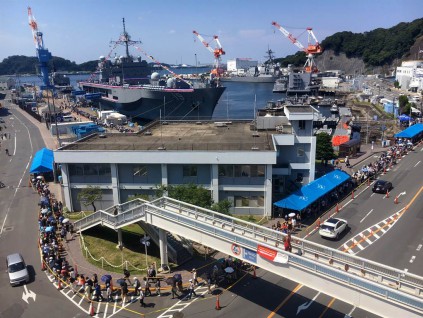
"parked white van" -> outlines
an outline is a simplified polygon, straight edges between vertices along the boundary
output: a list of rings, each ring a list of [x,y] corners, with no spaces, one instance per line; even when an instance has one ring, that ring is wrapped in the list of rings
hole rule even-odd
[[[76,121],[76,120],[73,116],[69,115],[65,115],[64,117],[63,115],[63,122],[71,122]]]

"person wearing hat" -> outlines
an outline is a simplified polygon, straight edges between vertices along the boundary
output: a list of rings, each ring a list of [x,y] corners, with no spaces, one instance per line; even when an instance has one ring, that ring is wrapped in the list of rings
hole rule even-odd
[[[193,268],[192,271],[192,278],[194,285],[194,286],[198,285],[197,272],[195,268]]]
[[[192,294],[194,294],[195,297],[197,297],[196,292],[195,294],[193,279],[189,279],[189,281],[188,294],[187,299],[191,299],[192,298]]]

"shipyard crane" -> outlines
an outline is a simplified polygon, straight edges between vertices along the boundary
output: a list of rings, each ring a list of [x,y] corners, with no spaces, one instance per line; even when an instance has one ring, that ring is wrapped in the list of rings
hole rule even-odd
[[[226,54],[225,53],[219,40],[217,35],[213,35],[213,40],[209,42],[206,42],[204,38],[196,31],[194,30],[193,32],[207,49],[214,55],[215,62],[214,63],[214,68],[211,73],[220,78],[222,71],[220,67],[221,54],[222,55]],[[213,49],[211,46],[211,42],[213,41],[217,42],[216,43],[216,47]]]
[[[304,70],[309,73],[312,72],[317,74],[318,70],[316,64],[314,60],[314,55],[322,52],[323,50],[319,42],[313,32],[309,26],[306,30],[308,33],[308,44],[307,48],[305,47],[290,33],[279,24],[276,22],[272,22],[272,25],[275,27],[295,45],[301,50],[305,52],[307,56],[307,60],[304,66]],[[312,40],[316,41],[313,45]]]
[[[49,73],[48,64],[52,57],[51,53],[44,46],[43,33],[38,30],[38,26],[36,21],[33,15],[30,7],[28,7],[28,14],[29,24],[31,28],[36,48],[37,55],[39,62],[39,67],[42,77],[43,82],[43,86],[40,87],[42,90],[51,88],[49,77]]]

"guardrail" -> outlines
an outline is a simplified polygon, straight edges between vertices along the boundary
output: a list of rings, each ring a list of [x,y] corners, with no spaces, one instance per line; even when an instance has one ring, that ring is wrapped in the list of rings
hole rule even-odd
[[[309,270],[319,275],[323,275],[378,295],[390,300],[404,304],[423,312],[423,277],[416,275],[359,257],[324,246],[298,238],[292,238],[293,253],[288,253],[290,264]],[[163,197],[148,203],[137,199],[120,206],[120,215],[114,216],[107,212],[99,211],[74,223],[76,230],[80,231],[102,222],[114,228],[118,228],[131,222],[145,218],[147,214],[153,214],[182,225],[191,227],[223,239],[236,243],[253,250],[257,250],[257,244],[264,243],[285,254],[278,246],[284,241],[285,234],[271,229],[198,207],[167,197]]]

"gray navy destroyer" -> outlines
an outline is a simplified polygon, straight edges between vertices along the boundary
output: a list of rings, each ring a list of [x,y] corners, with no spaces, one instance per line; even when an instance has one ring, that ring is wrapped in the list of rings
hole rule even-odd
[[[80,88],[93,98],[97,98],[101,107],[115,110],[120,113],[144,121],[152,121],[160,117],[170,120],[198,120],[211,119],[215,108],[226,87],[221,86],[218,78],[203,77],[193,83],[178,76],[163,78],[144,60],[139,57],[135,58],[129,54],[129,46],[140,42],[132,41],[125,28],[125,22],[123,18],[123,33],[118,41],[112,43],[126,45],[126,56],[115,57],[111,60],[101,56],[98,66],[98,79],[85,81],[79,83]]]

